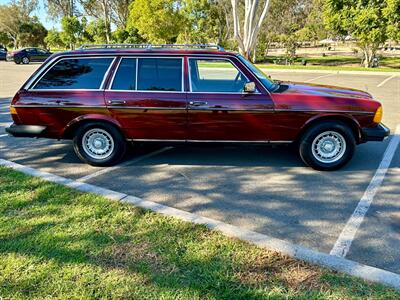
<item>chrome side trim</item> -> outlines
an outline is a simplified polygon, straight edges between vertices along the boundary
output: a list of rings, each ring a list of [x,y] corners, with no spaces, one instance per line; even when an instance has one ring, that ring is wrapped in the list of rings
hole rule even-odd
[[[244,109],[226,108],[221,108],[205,107],[201,107],[195,108],[197,107],[193,107],[188,110],[190,111],[231,111],[254,112],[274,112],[274,109]]]
[[[100,89],[28,89],[29,92],[36,92],[34,91],[43,92],[53,92],[51,91],[60,92],[71,92],[88,91],[104,91]]]
[[[304,112],[317,113],[321,112],[328,113],[339,113],[358,114],[365,114],[374,115],[374,112],[358,111],[353,111],[335,110],[309,110],[295,109],[291,110],[289,109],[275,109],[275,112]]]
[[[187,108],[185,107],[145,107],[129,106],[125,106],[111,105],[106,108],[111,109],[124,109],[143,110],[185,110],[186,112]]]
[[[13,105],[13,107],[18,108],[63,108],[61,109],[70,108],[78,108],[76,109],[83,108],[101,108],[106,110],[108,108],[105,106],[90,106],[86,105],[76,106],[71,106],[64,104],[58,104],[56,103],[52,105],[47,104],[45,105],[33,104],[31,105],[27,104],[17,105]]]
[[[73,108],[102,108],[106,109],[110,108],[119,109],[125,109],[148,110],[187,110],[187,107],[151,107],[129,106],[112,106],[108,107],[104,106],[98,106],[80,105],[80,106],[64,104],[44,104],[46,105],[34,104],[31,105],[27,104],[19,104],[12,107],[19,108]],[[339,113],[358,114],[373,115],[373,112],[355,111],[340,111],[318,110],[285,110],[263,109],[242,109],[220,108],[214,108],[203,108],[195,109],[197,108],[190,109],[198,111],[200,110],[209,111],[233,111],[266,112],[296,112],[317,113],[321,112],[328,113]]]
[[[183,143],[187,142],[200,143],[247,143],[251,144],[252,143],[261,143],[265,144],[280,143],[284,144],[288,143],[292,143],[294,141],[278,141],[258,140],[245,140],[247,141],[241,140],[196,140],[192,139],[186,140],[166,139],[127,139],[128,141],[132,141],[153,142],[179,142]]]

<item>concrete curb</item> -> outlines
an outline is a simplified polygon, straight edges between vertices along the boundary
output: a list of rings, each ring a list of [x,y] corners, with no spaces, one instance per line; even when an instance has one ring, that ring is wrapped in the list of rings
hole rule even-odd
[[[0,166],[8,167],[29,175],[39,177],[45,180],[66,186],[84,192],[88,192],[103,196],[111,200],[116,200],[132,204],[136,206],[154,211],[161,214],[178,218],[182,220],[207,226],[208,228],[222,232],[226,236],[237,238],[267,249],[279,252],[288,256],[325,267],[370,281],[382,284],[400,290],[400,275],[377,268],[361,264],[350,260],[316,251],[256,232],[248,230],[219,221],[153,202],[144,200],[140,198],[113,191],[93,185],[76,181],[21,165],[4,159],[0,159]]]
[[[279,69],[264,67],[259,68],[267,73],[309,73],[336,74],[340,74],[357,75],[378,76],[391,76],[395,75],[400,77],[400,72],[390,72],[368,71],[357,71],[335,70],[313,70],[291,69]]]

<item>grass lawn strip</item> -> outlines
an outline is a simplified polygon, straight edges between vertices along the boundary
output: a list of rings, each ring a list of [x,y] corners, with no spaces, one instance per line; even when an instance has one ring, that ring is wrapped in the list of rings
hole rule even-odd
[[[0,297],[7,299],[48,299],[52,298],[79,299],[85,298],[174,299],[374,299],[400,299],[400,293],[392,289],[304,263],[235,239],[228,238],[203,226],[185,222],[87,193],[83,193],[2,167],[0,168]]]

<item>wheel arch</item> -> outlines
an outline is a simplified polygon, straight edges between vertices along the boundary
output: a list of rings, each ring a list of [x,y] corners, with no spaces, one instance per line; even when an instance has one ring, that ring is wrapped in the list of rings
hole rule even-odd
[[[324,115],[317,115],[311,118],[303,125],[298,134],[295,140],[297,144],[306,131],[317,124],[328,121],[338,121],[343,123],[349,127],[352,131],[354,135],[357,144],[361,143],[361,138],[360,125],[358,121],[354,117],[350,115],[334,114],[328,114]]]
[[[88,123],[95,122],[99,122],[107,124],[112,126],[119,130],[122,135],[126,138],[126,137],[119,122],[111,117],[103,115],[97,114],[90,114],[88,115],[80,116],[74,119],[67,124],[64,129],[61,135],[63,139],[72,139],[75,131],[82,125]]]

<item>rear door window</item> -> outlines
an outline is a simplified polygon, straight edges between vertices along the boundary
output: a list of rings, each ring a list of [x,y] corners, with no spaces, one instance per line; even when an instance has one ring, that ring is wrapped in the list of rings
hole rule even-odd
[[[114,90],[136,90],[136,71],[137,59],[135,58],[123,58],[120,63],[117,71],[114,78],[111,89]]]
[[[56,63],[36,84],[33,89],[100,89],[105,75],[113,59],[110,57],[104,57],[100,58],[75,58],[63,59]]]
[[[171,92],[182,91],[183,73],[182,63],[183,59],[179,58],[138,58],[137,85],[137,91],[169,91]]]

